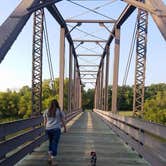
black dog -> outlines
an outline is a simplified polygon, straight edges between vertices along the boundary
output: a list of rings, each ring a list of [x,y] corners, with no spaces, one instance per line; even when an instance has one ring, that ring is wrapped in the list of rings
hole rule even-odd
[[[96,152],[94,152],[92,151],[90,155],[91,155],[91,166],[96,166],[97,157]]]

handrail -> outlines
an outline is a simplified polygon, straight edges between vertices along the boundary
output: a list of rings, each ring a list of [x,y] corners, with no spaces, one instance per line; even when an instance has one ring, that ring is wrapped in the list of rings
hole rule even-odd
[[[7,166],[5,165],[11,166],[18,162],[21,159],[26,155],[31,152],[38,146],[42,143],[47,140],[47,138],[44,131],[43,120],[42,116],[39,116],[41,117],[37,117],[23,120],[18,120],[18,121],[1,124],[0,125],[0,165],[3,166]],[[68,122],[82,111],[79,109],[71,112],[66,115],[66,122]]]
[[[111,113],[111,112],[94,109],[94,113],[95,111],[116,133],[139,153],[148,161],[153,165],[156,166],[162,166],[166,165],[166,160],[165,162],[166,156],[166,126],[145,121],[136,119],[131,117],[126,117]]]

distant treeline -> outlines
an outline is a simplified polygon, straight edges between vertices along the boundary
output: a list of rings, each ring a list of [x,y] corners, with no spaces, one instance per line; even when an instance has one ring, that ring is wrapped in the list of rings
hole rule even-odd
[[[31,113],[32,104],[31,103],[31,88],[27,86],[24,86],[17,92],[9,90],[6,92],[0,92],[0,119],[19,119],[26,118],[30,117]],[[154,122],[166,124],[166,84],[162,83],[160,84],[153,84],[149,86],[145,87],[145,97],[144,112],[142,116],[144,119],[149,120]],[[129,111],[133,109],[133,87],[129,86],[121,87],[120,85],[118,88],[118,110],[127,111]],[[59,81],[58,77],[55,81],[55,96],[53,96],[52,90],[50,87],[50,81],[48,80],[44,80],[42,86],[42,109],[45,110],[49,105],[50,100],[54,98],[58,99],[59,91]],[[83,109],[92,109],[94,104],[94,89],[90,89],[86,91],[84,89],[83,92],[82,101]],[[64,83],[64,109],[66,112],[68,103],[67,104],[68,92],[68,79],[66,79]],[[108,97],[109,103],[109,110],[111,110],[112,90],[112,86],[109,86],[109,99]]]

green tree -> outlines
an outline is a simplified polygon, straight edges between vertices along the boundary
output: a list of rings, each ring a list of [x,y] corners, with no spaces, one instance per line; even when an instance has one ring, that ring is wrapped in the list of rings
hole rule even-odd
[[[9,90],[6,92],[1,92],[0,95],[0,117],[3,118],[18,117],[18,111],[19,105],[18,107],[19,99],[19,95],[15,92],[13,92]]]
[[[82,97],[82,105],[83,109],[93,109],[94,107],[94,89],[88,89],[87,91],[83,90]]]
[[[19,93],[20,97],[19,104],[19,108],[18,112],[19,116],[21,116],[23,118],[29,118],[31,114],[32,110],[31,95],[31,89],[27,86],[25,86],[21,88]]]
[[[154,96],[150,99],[145,101],[144,108],[143,117],[145,120],[152,121],[158,123],[166,124],[166,91],[159,91],[156,96]]]

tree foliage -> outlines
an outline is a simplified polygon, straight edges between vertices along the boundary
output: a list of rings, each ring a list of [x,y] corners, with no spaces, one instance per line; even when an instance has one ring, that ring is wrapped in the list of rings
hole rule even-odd
[[[0,118],[9,118],[13,117],[18,118],[26,118],[30,117],[32,108],[31,97],[31,88],[27,86],[24,86],[17,92],[9,90],[9,88],[7,92],[0,92]],[[145,100],[144,111],[142,115],[143,118],[150,121],[166,124],[166,84],[153,84],[150,86],[145,87]],[[118,86],[118,110],[128,111],[133,109],[133,87],[129,86],[123,87]],[[54,83],[55,83],[54,92],[52,89],[50,85],[50,80],[44,80],[42,86],[42,109],[45,110],[49,105],[50,101],[54,98],[58,99],[59,97],[59,79],[57,78]],[[82,105],[83,109],[93,109],[94,105],[94,89],[88,89],[87,91],[83,90],[82,97]],[[64,110],[67,110],[68,104],[68,86],[69,80],[65,78],[64,85]],[[111,110],[112,92],[112,86],[108,86],[108,104],[109,110]]]
[[[146,120],[153,121],[151,122],[161,123],[166,125],[166,90],[164,91],[158,91],[156,95],[145,101],[144,107],[143,118]]]

